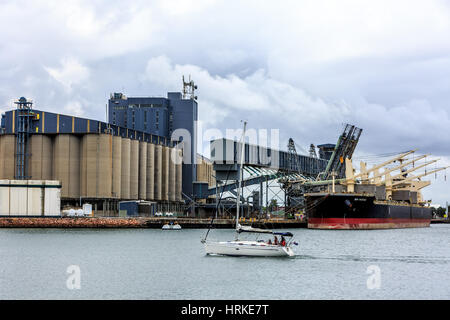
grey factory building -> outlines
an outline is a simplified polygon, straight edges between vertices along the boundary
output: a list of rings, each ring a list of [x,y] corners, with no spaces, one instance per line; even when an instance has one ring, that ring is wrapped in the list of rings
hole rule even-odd
[[[105,122],[49,112],[32,108],[32,101],[22,97],[16,102],[17,108],[2,115],[0,130],[0,179],[57,180],[61,182],[61,207],[71,205],[75,206],[87,202],[92,203],[97,215],[117,215],[119,202],[125,200],[145,200],[157,203],[158,210],[165,211],[179,212],[183,210],[183,194],[192,195],[192,183],[196,178],[195,164],[182,163],[183,152],[196,153],[194,143],[187,150],[185,141],[171,140],[172,133],[177,129],[184,129],[195,137],[195,125],[197,118],[197,103],[193,98],[183,99],[180,93],[169,93],[167,98],[142,97],[138,98],[127,98],[122,94],[111,94],[109,102],[109,122]]]
[[[177,140],[179,135],[184,133],[182,140],[186,146],[185,150],[189,150],[189,155],[184,154],[183,173],[183,193],[192,198],[192,184],[196,176],[196,166],[192,163],[197,153],[196,148],[196,143],[191,143],[191,141],[197,141],[195,126],[198,119],[198,106],[196,100],[192,98],[184,99],[180,92],[169,92],[167,98],[157,97],[128,97],[121,93],[115,93],[111,95],[108,104],[108,120],[110,124],[119,126],[131,130],[135,130],[156,136],[161,136],[170,140],[172,137]]]

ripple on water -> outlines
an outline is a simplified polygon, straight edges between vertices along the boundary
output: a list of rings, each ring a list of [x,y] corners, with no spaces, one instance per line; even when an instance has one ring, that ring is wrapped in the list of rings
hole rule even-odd
[[[442,243],[447,243],[450,225],[444,225],[437,227],[405,230],[337,231],[328,231],[301,229],[291,230],[300,244],[295,248],[296,256],[289,258],[207,256],[199,239],[204,236],[205,230],[183,230],[175,232],[147,229],[0,229],[0,299],[238,299],[448,299],[450,295],[450,275],[447,271],[450,260],[450,250]],[[69,265],[79,265],[81,272],[81,287],[79,291],[67,290],[66,283],[68,275],[66,270]],[[382,282],[380,290],[367,290],[367,268],[371,265],[380,265]],[[210,235],[220,240],[232,239],[234,233],[229,230],[212,230]]]

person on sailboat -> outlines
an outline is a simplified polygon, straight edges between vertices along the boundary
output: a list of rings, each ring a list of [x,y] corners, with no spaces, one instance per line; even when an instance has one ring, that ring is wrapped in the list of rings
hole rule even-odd
[[[284,236],[281,236],[281,243],[280,241],[281,246],[286,246],[286,242]]]
[[[272,243],[271,239],[269,239],[267,243],[267,244],[271,245]]]
[[[278,245],[278,240],[277,236],[274,236],[274,245]]]

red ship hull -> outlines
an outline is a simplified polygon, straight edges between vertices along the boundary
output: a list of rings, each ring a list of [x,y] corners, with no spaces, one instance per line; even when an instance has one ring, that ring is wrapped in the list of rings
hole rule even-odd
[[[408,228],[429,227],[431,220],[431,208],[409,203],[392,203],[375,201],[375,197],[371,196],[344,194],[326,194],[324,195],[307,195],[306,199],[308,222],[308,228],[315,229],[383,229]]]
[[[352,229],[386,229],[405,228],[430,227],[430,219],[401,219],[389,218],[385,219],[375,218],[310,218],[308,221],[308,228],[317,229],[345,229],[349,230]]]

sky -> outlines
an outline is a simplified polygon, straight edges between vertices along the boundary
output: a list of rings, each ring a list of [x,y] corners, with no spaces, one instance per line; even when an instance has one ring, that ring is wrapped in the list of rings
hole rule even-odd
[[[355,159],[382,154],[392,154],[416,148],[420,154],[431,154],[430,159],[439,158],[438,167],[450,165],[450,40],[450,2],[434,0],[361,1],[355,0],[325,1],[318,0],[274,1],[171,0],[151,1],[84,1],[78,0],[56,1],[0,1],[0,27],[2,38],[0,46],[0,112],[12,109],[14,99],[23,96],[33,100],[35,108],[85,117],[105,120],[105,106],[111,92],[121,92],[129,96],[166,96],[168,91],[182,91],[182,75],[190,76],[198,86],[199,121],[205,130],[212,128],[220,130],[240,128],[244,119],[252,129],[279,129],[281,149],[286,149],[288,139],[292,137],[300,150],[308,150],[310,144],[335,143],[346,122],[364,129],[355,154]],[[450,199],[450,184],[444,171],[428,178],[433,185],[423,190],[424,197],[442,205]],[[208,157],[208,141],[199,141],[200,149]]]

